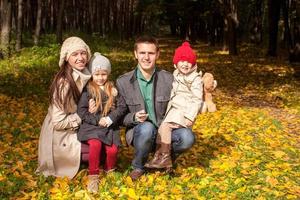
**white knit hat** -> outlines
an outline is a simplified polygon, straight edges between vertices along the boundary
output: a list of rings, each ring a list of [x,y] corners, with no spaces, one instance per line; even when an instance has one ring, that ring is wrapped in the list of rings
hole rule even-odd
[[[91,73],[92,75],[95,71],[100,70],[107,70],[108,74],[112,73],[111,72],[111,64],[109,60],[109,59],[102,55],[98,52],[95,52],[89,63],[89,70]]]
[[[62,67],[65,61],[67,61],[72,53],[78,50],[82,50],[82,49],[87,51],[87,61],[89,61],[91,57],[91,52],[89,47],[81,38],[77,37],[69,37],[63,42],[60,53],[59,67]]]

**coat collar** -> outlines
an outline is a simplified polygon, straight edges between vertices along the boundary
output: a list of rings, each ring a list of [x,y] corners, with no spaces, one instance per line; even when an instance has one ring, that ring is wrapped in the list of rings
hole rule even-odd
[[[189,74],[185,75],[178,72],[180,71],[177,69],[173,72],[174,77],[176,80],[184,83],[188,83],[188,84],[192,83],[197,76],[199,76],[199,73],[195,70]]]
[[[79,71],[79,70],[73,68],[72,76],[76,84],[81,84],[81,87],[80,88],[86,85],[86,84],[91,77],[91,75],[88,69],[86,68],[85,67],[83,71]]]
[[[137,81],[137,73],[138,67],[134,70],[133,70],[131,75],[130,76],[130,82],[133,83],[135,81]],[[156,68],[155,67],[155,71],[153,73],[152,78],[156,79],[155,78],[156,76],[158,71],[160,71],[160,69]]]

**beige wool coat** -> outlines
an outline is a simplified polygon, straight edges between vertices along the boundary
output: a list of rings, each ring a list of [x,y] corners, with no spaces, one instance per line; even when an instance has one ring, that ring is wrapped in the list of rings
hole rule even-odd
[[[164,122],[171,122],[176,123],[186,128],[185,118],[190,119],[188,120],[194,121],[203,103],[203,86],[201,77],[196,70],[191,73],[187,75],[180,74],[177,69],[173,72],[174,80],[172,86],[171,94],[166,113],[166,118],[165,116]]]
[[[81,147],[81,143],[77,140],[77,136],[76,131],[81,123],[81,118],[76,114],[77,106],[74,102],[69,105],[70,108],[68,113],[67,113],[56,105],[49,105],[48,112],[42,126],[39,140],[38,157],[38,164],[37,173],[40,173],[46,176],[66,177],[73,178],[76,174],[80,165]],[[91,76],[87,68],[85,68],[82,72],[75,69],[73,69],[72,76],[81,94],[84,87]],[[64,91],[69,87],[66,86],[63,91]]]

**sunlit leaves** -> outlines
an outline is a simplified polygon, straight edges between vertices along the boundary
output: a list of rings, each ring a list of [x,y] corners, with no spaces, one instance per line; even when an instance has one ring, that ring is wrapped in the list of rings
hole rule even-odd
[[[287,64],[281,60],[269,60],[259,56],[253,56],[245,46],[240,56],[234,57],[229,56],[226,52],[211,48],[194,45],[198,52],[198,70],[213,72],[219,83],[214,98],[217,104],[218,111],[214,113],[207,113],[199,115],[193,127],[196,137],[196,142],[190,150],[177,158],[173,176],[162,172],[150,172],[143,175],[139,181],[133,183],[128,175],[133,154],[133,149],[124,145],[120,150],[118,158],[118,170],[109,174],[101,173],[100,178],[99,193],[94,195],[88,193],[86,189],[87,179],[87,173],[86,166],[82,166],[81,170],[73,180],[36,175],[38,138],[41,125],[47,111],[47,90],[53,73],[58,69],[49,65],[56,63],[58,47],[26,49],[12,61],[5,60],[0,63],[0,199],[139,199],[144,200],[163,199],[298,199],[300,195],[300,116],[300,104],[299,83],[291,76],[293,69]],[[95,45],[93,49],[101,51],[113,60],[113,78],[135,66],[131,51],[120,49],[99,48]],[[161,44],[162,50],[159,64],[165,65],[164,69],[173,70],[172,59],[175,43]],[[122,130],[122,140],[125,145],[124,130]]]

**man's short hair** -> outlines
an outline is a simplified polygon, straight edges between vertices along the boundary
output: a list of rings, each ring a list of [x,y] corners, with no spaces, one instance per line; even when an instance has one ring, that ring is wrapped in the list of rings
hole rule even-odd
[[[138,36],[140,37],[136,38],[134,46],[134,50],[137,50],[137,45],[141,43],[155,44],[154,45],[156,46],[156,50],[159,51],[159,45],[158,41],[155,37],[148,35],[144,35],[142,36]]]

